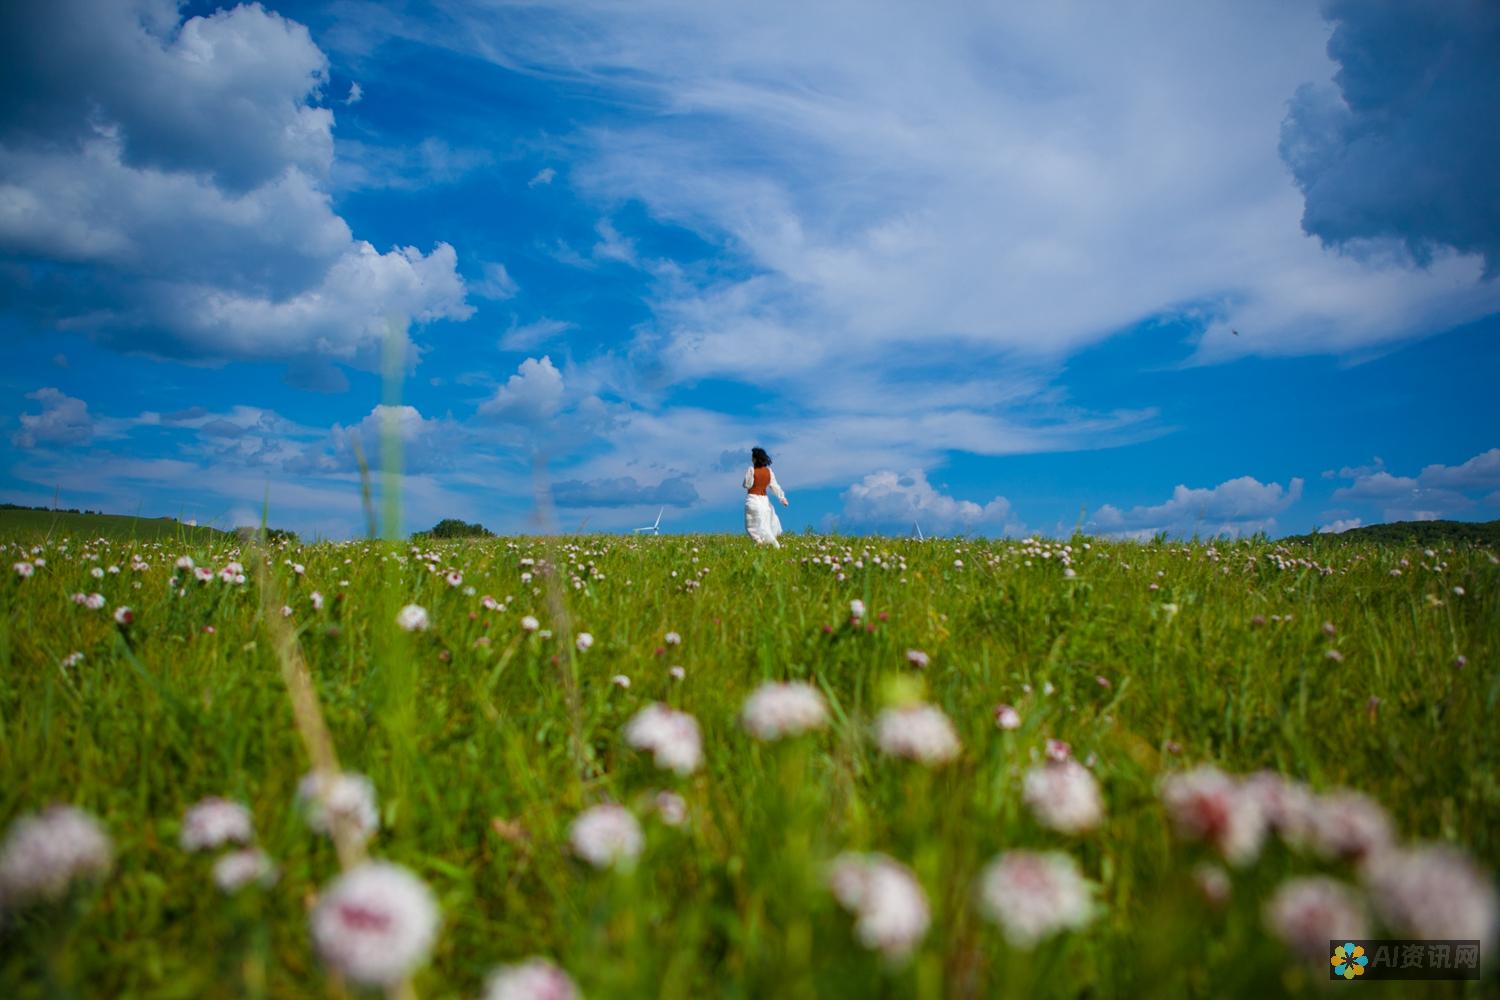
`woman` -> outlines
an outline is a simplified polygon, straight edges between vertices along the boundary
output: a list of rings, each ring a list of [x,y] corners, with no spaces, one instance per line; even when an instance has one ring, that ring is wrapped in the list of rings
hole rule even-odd
[[[789,502],[771,469],[771,458],[763,448],[753,447],[752,452],[752,465],[745,473],[743,485],[747,492],[745,507],[745,522],[747,534],[759,544],[768,544],[779,549],[777,537],[782,530],[779,520],[767,497],[768,489],[785,508]]]

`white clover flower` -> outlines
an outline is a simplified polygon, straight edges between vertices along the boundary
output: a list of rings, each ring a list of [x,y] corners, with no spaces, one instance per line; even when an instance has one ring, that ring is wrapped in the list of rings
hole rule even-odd
[[[685,677],[686,673],[685,668],[679,665],[675,665],[669,668],[669,675],[675,680],[682,681]]]
[[[918,668],[924,669],[929,665],[930,659],[927,653],[918,649],[908,649],[905,654],[906,659],[909,664]]]
[[[305,573],[305,565],[298,563],[293,563],[291,567],[294,574],[300,576]]]
[[[1311,818],[1310,838],[1313,849],[1323,857],[1334,860],[1358,860],[1379,852],[1392,844],[1394,837],[1392,825],[1383,807],[1367,796],[1350,790],[1337,789],[1318,796]]]
[[[849,605],[850,617],[855,620],[861,620],[865,617],[867,609],[863,601],[859,599],[852,599]]]
[[[219,797],[207,797],[188,809],[184,816],[180,837],[180,845],[185,851],[198,851],[214,849],[229,843],[250,844],[255,840],[251,813],[242,803]]]
[[[83,602],[85,607],[92,610],[99,610],[105,607],[106,601],[103,595],[96,592],[88,595]]]
[[[751,735],[761,740],[770,741],[798,735],[827,726],[828,717],[827,706],[823,695],[813,686],[804,682],[767,682],[750,695],[741,711],[741,723]]]
[[[446,580],[450,587],[457,587],[461,585],[463,581],[463,577],[461,573],[456,571],[451,571],[446,574]]]
[[[188,555],[182,555],[177,558],[175,562],[176,569],[183,570],[193,570],[195,567],[195,563],[192,557]]]
[[[1330,878],[1316,876],[1292,879],[1282,884],[1266,903],[1263,913],[1268,930],[1296,954],[1326,970],[1328,966],[1328,942],[1335,937],[1357,939],[1368,936],[1368,919],[1357,895],[1347,886]]]
[[[384,862],[370,862],[349,871],[337,878],[321,895],[311,917],[312,936],[318,954],[325,964],[355,984],[366,986],[389,986],[398,982],[427,958],[438,932],[439,914],[429,887],[407,869]]]
[[[91,576],[96,579],[101,579],[104,577],[105,573],[103,569],[99,567],[93,567],[90,571]]]
[[[113,614],[114,619],[116,623],[122,626],[128,626],[134,622],[135,616],[133,610],[127,606],[121,606],[116,608]]]
[[[1274,831],[1291,849],[1302,850],[1310,844],[1318,806],[1314,793],[1303,783],[1289,779],[1274,771],[1264,770],[1246,777],[1241,784],[1241,792],[1258,799],[1268,829]]]
[[[670,791],[661,791],[656,794],[653,803],[657,813],[662,822],[669,826],[676,827],[685,822],[687,813],[687,804],[681,795]]]
[[[674,710],[660,703],[652,703],[638,712],[627,725],[624,733],[627,744],[636,749],[651,751],[656,766],[684,775],[691,774],[702,762],[701,734],[697,721],[692,715]]]
[[[216,885],[223,893],[231,894],[253,883],[268,888],[276,882],[279,876],[277,868],[265,852],[257,848],[245,848],[223,854],[213,865],[213,878]]]
[[[1362,876],[1383,925],[1418,939],[1478,939],[1491,946],[1500,927],[1500,910],[1492,879],[1463,852],[1448,845],[1425,845],[1407,849],[1382,851],[1365,862]]]
[[[578,1000],[580,994],[576,985],[566,972],[545,958],[533,957],[520,963],[500,966],[491,973],[486,982],[483,1000]]]
[[[299,783],[297,797],[304,810],[307,823],[314,832],[332,836],[335,821],[346,824],[361,840],[367,840],[378,829],[379,823],[374,786],[365,775],[352,772],[345,772],[328,776],[326,789],[320,787],[322,783],[318,772],[309,772]]]
[[[611,684],[623,689],[628,689],[631,685],[631,679],[627,676],[622,674],[618,674],[611,677]]]
[[[1041,825],[1062,833],[1077,834],[1092,830],[1104,820],[1104,809],[1097,781],[1089,770],[1075,761],[1067,760],[1060,762],[1048,762],[1032,768],[1024,777],[1023,798]]]
[[[1013,947],[1029,950],[1042,940],[1058,932],[1081,928],[1091,920],[1093,914],[1089,887],[1073,858],[1060,852],[1041,852],[1015,850],[1001,854],[983,869],[978,883],[979,905],[984,915],[999,926]]]
[[[644,843],[641,829],[633,814],[621,806],[614,804],[603,804],[586,809],[571,822],[569,837],[571,846],[575,854],[596,868],[602,869],[619,865],[630,866],[640,854]]]
[[[324,596],[318,591],[312,591],[309,596],[310,601],[312,606],[315,611],[322,611],[324,604]]]
[[[1178,836],[1188,841],[1201,840],[1209,843],[1233,866],[1243,866],[1259,856],[1267,823],[1260,796],[1242,789],[1236,779],[1211,766],[1205,765],[1189,771],[1169,775],[1162,780],[1160,790],[1162,801]]]
[[[676,631],[668,631],[663,638],[666,645],[678,645],[682,642],[681,637]]]
[[[856,917],[855,934],[865,947],[881,951],[888,959],[898,961],[910,956],[925,935],[930,925],[930,912],[925,894],[919,882],[909,868],[883,854],[846,852],[835,859],[829,871],[829,886],[838,902]]]
[[[576,648],[580,652],[586,652],[593,644],[594,640],[592,635],[587,632],[581,632],[576,636],[575,641]]]
[[[289,606],[283,605],[280,610],[280,613],[283,618],[289,618],[294,614],[293,609]]]
[[[948,717],[937,707],[925,703],[883,709],[876,718],[875,733],[877,743],[882,751],[890,756],[909,759],[930,765],[939,765],[950,761],[957,756],[961,748],[957,733]]]
[[[1019,712],[1011,705],[1002,703],[995,706],[994,715],[997,728],[1004,730],[1014,730],[1020,728],[1022,721]]]
[[[25,579],[33,576],[35,569],[33,563],[26,561],[21,561],[13,564],[13,569],[20,578]]]
[[[193,570],[194,576],[200,582],[206,583],[212,580],[214,576],[213,571],[205,567],[198,567]]]
[[[396,617],[396,624],[402,629],[408,632],[424,631],[428,629],[430,622],[428,612],[421,606],[414,604],[408,604],[400,609]]]
[[[65,668],[71,668],[76,666],[84,660],[84,654],[80,651],[75,651],[62,658],[59,665]]]
[[[534,616],[526,615],[521,618],[520,623],[521,628],[525,631],[532,632],[536,632],[540,627],[539,621]]]
[[[37,814],[24,815],[13,823],[0,846],[0,908],[11,909],[35,903],[60,900],[75,881],[99,879],[107,875],[112,866],[112,847],[108,836],[95,818],[85,811],[66,805],[54,805]]]

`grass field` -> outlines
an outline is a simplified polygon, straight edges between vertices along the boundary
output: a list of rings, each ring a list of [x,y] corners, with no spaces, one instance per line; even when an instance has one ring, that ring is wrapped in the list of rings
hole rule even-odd
[[[0,996],[342,996],[360,989],[328,974],[309,936],[311,908],[341,868],[335,845],[310,829],[295,799],[311,757],[287,690],[301,652],[342,766],[371,779],[380,816],[368,855],[404,866],[430,888],[442,917],[430,954],[391,995],[480,996],[490,969],[538,954],[556,962],[587,996],[1255,996],[1318,993],[1328,976],[1327,938],[1388,930],[1390,936],[1490,937],[1500,840],[1499,565],[1488,548],[1340,544],[913,541],[790,536],[773,552],[736,537],[498,539],[466,544],[342,544],[239,550],[232,541],[95,541],[54,531],[46,542],[8,546],[0,592],[0,827],[58,801],[95,815],[114,843],[113,870],[51,902],[10,903],[0,935]],[[186,809],[208,795],[244,802],[280,879],[228,895],[214,887],[214,855],[180,847]],[[769,680],[808,681],[827,703],[827,726],[778,741],[757,740],[740,718],[748,695]],[[645,836],[635,862],[595,869],[569,840],[575,817],[601,802],[625,806]],[[997,855],[1033,850],[1062,852],[1086,879],[1087,905],[1062,906],[1037,880],[979,889]],[[701,731],[701,762],[678,755],[674,771],[629,744],[628,722],[653,701],[692,715]],[[829,868],[843,851],[882,852],[916,879],[930,919],[925,929],[904,877],[861,882],[860,867]],[[942,738],[881,711],[921,701],[945,713],[960,747],[950,756]],[[1366,984],[1382,995],[1492,995],[1494,972],[1481,984]],[[1214,779],[1162,780],[1206,763],[1236,776],[1266,770],[1308,786]],[[1318,876],[1338,883],[1306,882],[1350,911],[1302,907],[1286,882]],[[1469,859],[1397,852],[1395,844],[1452,844]],[[406,604],[425,610],[428,627],[408,632],[396,624]],[[216,574],[205,583],[173,564],[185,554]],[[100,609],[72,600],[98,592]]]
[[[25,540],[74,538],[87,539],[103,538],[120,541],[163,542],[171,541],[186,544],[208,544],[229,534],[213,528],[189,525],[172,518],[147,518],[124,515],[47,510],[31,508],[0,508],[0,538]]]

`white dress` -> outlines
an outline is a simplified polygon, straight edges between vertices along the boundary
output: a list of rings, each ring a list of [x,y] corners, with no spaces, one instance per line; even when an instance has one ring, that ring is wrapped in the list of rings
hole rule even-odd
[[[782,532],[782,528],[769,496],[747,493],[745,504],[745,525],[747,534],[759,544],[767,544],[779,548],[777,538]],[[785,501],[784,492],[776,479],[773,471],[766,490],[780,500]],[[743,481],[743,486],[747,491],[754,486],[755,467],[751,467],[746,471]]]

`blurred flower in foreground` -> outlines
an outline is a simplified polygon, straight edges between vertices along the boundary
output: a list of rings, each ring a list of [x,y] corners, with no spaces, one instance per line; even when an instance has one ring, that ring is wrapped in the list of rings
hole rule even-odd
[[[396,617],[396,623],[399,627],[408,632],[423,631],[429,627],[430,622],[428,612],[420,606],[415,604],[408,604],[400,609]]]
[[[993,709],[996,726],[1003,730],[1014,730],[1020,727],[1022,722],[1019,712],[1012,705],[1002,703],[997,705]]]
[[[950,720],[938,707],[919,703],[883,709],[878,715],[875,724],[876,740],[881,750],[888,755],[918,761],[925,764],[936,765],[948,762],[958,755],[960,748],[958,736]]]
[[[985,915],[999,926],[1013,947],[1028,950],[1045,938],[1057,932],[1084,927],[1092,917],[1089,886],[1073,858],[1060,852],[1041,852],[1014,850],[998,856],[981,873],[978,886],[980,908]]]
[[[1263,908],[1266,927],[1298,956],[1326,967],[1329,941],[1335,937],[1357,939],[1368,936],[1368,920],[1356,894],[1347,886],[1330,878],[1316,876],[1288,880],[1278,888]]]
[[[1382,923],[1393,930],[1422,939],[1480,939],[1492,947],[1500,910],[1491,878],[1458,849],[1445,845],[1424,845],[1409,849],[1384,851],[1366,861],[1363,877]]]
[[[273,885],[278,877],[277,869],[265,852],[257,848],[247,848],[225,853],[215,863],[213,869],[214,882],[224,893],[233,893],[246,886],[256,884],[266,887]]]
[[[908,649],[905,654],[907,662],[911,665],[924,670],[929,665],[930,659],[927,653],[918,649]]]
[[[651,750],[656,766],[684,775],[690,774],[700,765],[702,758],[702,742],[698,724],[692,715],[674,710],[660,703],[652,703],[637,713],[626,726],[624,735],[628,745],[639,750]]]
[[[833,862],[829,876],[829,884],[836,900],[856,917],[856,935],[865,947],[879,950],[893,961],[905,958],[914,950],[928,930],[930,919],[928,904],[921,886],[910,869],[882,853],[849,853],[840,854]]]
[[[849,606],[851,619],[856,621],[863,620],[866,614],[867,610],[863,601],[859,599],[852,599]]]
[[[373,784],[363,775],[351,771],[327,776],[327,789],[320,788],[320,773],[311,771],[299,783],[297,797],[304,809],[309,827],[319,833],[333,836],[333,821],[346,822],[361,840],[367,839],[378,829],[379,821]]]
[[[520,625],[523,630],[529,632],[536,632],[540,627],[538,619],[530,615],[526,615],[521,618]]]
[[[41,901],[54,901],[62,898],[75,881],[103,878],[112,867],[112,847],[108,836],[93,816],[73,806],[54,805],[39,813],[20,817],[13,823],[0,847],[0,909],[11,909]]]
[[[1082,833],[1097,827],[1103,820],[1104,811],[1097,782],[1092,773],[1075,761],[1066,760],[1059,762],[1048,762],[1028,770],[1024,780],[1023,798],[1040,824],[1060,832],[1070,834]]]
[[[674,827],[679,826],[686,820],[687,810],[687,804],[681,795],[670,791],[661,791],[656,794],[653,800],[653,804],[661,821],[667,825]]]
[[[253,823],[250,812],[243,804],[220,797],[207,797],[188,809],[184,816],[180,837],[180,844],[183,850],[196,851],[215,849],[229,843],[248,844],[254,841]]]
[[[615,804],[604,804],[589,808],[575,818],[570,827],[569,839],[574,853],[598,869],[622,864],[629,865],[638,857],[643,847],[642,831],[635,817],[623,807]]]
[[[1236,779],[1211,766],[1205,765],[1189,771],[1168,775],[1161,782],[1160,795],[1176,833],[1181,839],[1208,841],[1231,865],[1240,866],[1254,860],[1259,854],[1265,833],[1265,817],[1258,797],[1243,790]]]
[[[823,694],[806,682],[767,682],[748,697],[741,712],[741,724],[757,739],[769,741],[797,735],[827,726],[827,707]]]
[[[501,966],[494,970],[487,980],[483,1000],[576,1000],[580,993],[568,974],[545,958],[533,957],[521,963]]]
[[[1222,908],[1229,900],[1232,894],[1232,883],[1228,874],[1222,867],[1211,863],[1202,863],[1194,867],[1192,874],[1193,882],[1205,902],[1216,908]]]
[[[590,649],[594,642],[593,636],[589,633],[583,632],[577,635],[575,641],[576,648],[580,652],[585,652]]]
[[[1305,849],[1310,838],[1317,808],[1316,797],[1306,785],[1273,771],[1263,770],[1249,776],[1242,781],[1241,792],[1258,799],[1267,827],[1276,832],[1286,845],[1296,850]]]
[[[1391,823],[1382,806],[1364,794],[1349,790],[1337,789],[1318,796],[1312,817],[1311,834],[1312,844],[1317,853],[1330,860],[1360,860],[1388,847],[1394,841]]]
[[[370,862],[353,869],[340,876],[323,892],[311,916],[313,941],[320,957],[329,967],[360,986],[389,986],[398,982],[426,958],[434,942],[439,922],[437,907],[428,886],[405,868],[384,862]]]

